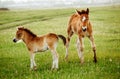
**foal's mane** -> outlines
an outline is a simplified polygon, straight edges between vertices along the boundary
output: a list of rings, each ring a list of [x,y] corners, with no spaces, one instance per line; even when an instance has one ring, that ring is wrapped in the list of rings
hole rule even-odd
[[[83,11],[82,9],[81,14],[87,14],[87,13],[84,9]]]
[[[24,31],[28,33],[34,37],[38,36],[35,34],[30,30],[26,28],[23,28]]]

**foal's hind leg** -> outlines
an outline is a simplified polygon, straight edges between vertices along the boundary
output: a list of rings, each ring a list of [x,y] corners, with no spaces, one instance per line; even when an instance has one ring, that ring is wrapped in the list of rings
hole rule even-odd
[[[93,36],[90,36],[89,38],[91,42],[91,44],[94,54],[94,62],[96,63],[97,62],[96,51],[96,46],[95,45]]]
[[[56,51],[57,50],[51,50],[53,58],[52,69],[54,69],[54,68],[58,69],[58,55]]]
[[[70,39],[73,34],[73,32],[70,26],[67,30],[68,36],[66,40],[67,41],[66,44],[66,51],[65,58],[67,61],[68,57],[68,51]]]
[[[37,68],[36,69],[36,64],[34,59],[35,55],[35,53],[31,52],[30,53],[30,60],[31,64],[30,65],[31,69],[32,69],[36,70]]]
[[[84,38],[80,37],[79,38],[77,41],[77,48],[79,59],[80,57],[81,64],[84,63],[83,49],[84,47],[83,43],[83,39]]]
[[[49,46],[49,48],[51,51],[53,59],[52,68],[50,69],[54,69],[54,68],[58,69],[58,66],[59,58],[58,54],[56,50],[56,45],[54,46]]]

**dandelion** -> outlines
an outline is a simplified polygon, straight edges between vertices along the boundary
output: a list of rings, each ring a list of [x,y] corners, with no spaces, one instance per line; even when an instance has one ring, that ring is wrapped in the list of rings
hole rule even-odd
[[[109,61],[112,62],[112,59],[110,57]]]

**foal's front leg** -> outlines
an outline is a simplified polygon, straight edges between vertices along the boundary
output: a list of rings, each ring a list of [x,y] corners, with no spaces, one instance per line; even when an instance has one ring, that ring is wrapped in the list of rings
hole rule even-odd
[[[72,38],[73,32],[71,28],[71,26],[69,26],[67,30],[68,36],[66,40],[67,41],[66,46],[66,50],[65,59],[67,60],[68,59],[68,55],[69,51],[68,51],[70,40],[71,36]]]
[[[97,62],[96,51],[96,46],[95,45],[93,36],[92,35],[89,37],[91,44],[91,46],[93,50],[94,54],[94,62],[96,63]]]
[[[77,48],[79,59],[80,57],[81,64],[84,63],[83,49],[84,48],[83,41],[83,37],[79,36],[78,40],[77,41]]]
[[[34,59],[35,55],[35,53],[31,52],[30,53],[30,59],[31,65],[30,63],[30,68],[36,70],[37,68],[36,69],[36,64]]]

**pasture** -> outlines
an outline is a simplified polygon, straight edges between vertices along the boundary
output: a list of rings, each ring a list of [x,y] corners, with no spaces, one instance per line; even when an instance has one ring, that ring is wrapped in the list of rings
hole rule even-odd
[[[61,40],[60,39],[58,45],[57,49],[59,56],[59,70],[57,70],[51,71],[52,60],[52,56],[50,51],[42,52],[37,53],[35,59],[37,66],[38,69],[35,71],[30,71],[30,60],[28,51],[24,43],[20,43],[16,44],[12,41],[15,35],[17,25],[22,25],[25,27],[29,28],[33,32],[38,35],[46,34],[50,32],[67,36],[67,32],[66,31],[69,18],[75,11],[75,9],[71,8],[72,9],[67,9],[37,10],[23,10],[19,11],[15,10],[5,11],[0,11],[0,79],[119,79],[120,77],[120,6],[112,6],[108,7],[104,7],[90,8],[90,20],[93,26],[95,43],[96,43],[96,49],[98,61],[96,64],[93,61],[93,54],[88,38],[85,38],[84,42],[85,44],[84,53],[85,63],[81,66],[80,61],[77,52],[76,45],[76,41],[77,35],[74,35],[71,39],[69,51],[68,63],[64,60],[65,54],[65,48]]]

